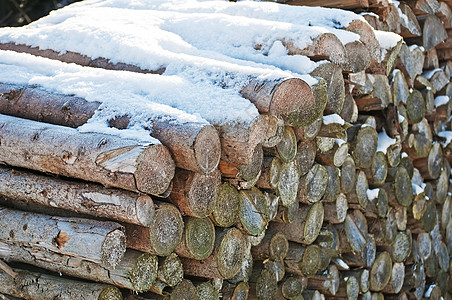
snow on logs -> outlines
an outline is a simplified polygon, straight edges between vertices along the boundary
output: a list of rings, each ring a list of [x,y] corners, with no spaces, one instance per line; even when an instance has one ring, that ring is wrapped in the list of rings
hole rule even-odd
[[[196,68],[185,60],[181,70],[169,63],[161,68],[149,68],[120,59],[121,63],[112,64],[106,52],[100,60],[84,57],[85,63],[77,61],[82,55],[69,51],[59,57],[52,51],[4,42],[2,47],[75,63],[102,68],[125,68],[129,77],[153,69],[161,76],[198,72],[226,92],[233,91],[256,109],[249,123],[205,122],[177,123],[177,117],[147,118],[146,134],[159,139],[170,151],[176,166],[165,190],[153,193],[140,189],[131,168],[136,157],[128,156],[126,172],[98,174],[96,158],[93,165],[85,163],[91,154],[98,157],[102,148],[73,150],[74,138],[63,137],[62,130],[86,126],[109,107],[89,95],[68,96],[70,89],[56,89],[39,78],[14,84],[0,77],[0,113],[14,117],[0,116],[1,152],[0,191],[2,210],[27,215],[19,222],[11,221],[0,240],[0,256],[14,269],[2,268],[14,276],[23,273],[18,268],[58,273],[85,280],[86,287],[70,281],[76,289],[83,289],[83,299],[98,285],[110,285],[141,293],[128,295],[127,299],[219,299],[221,293],[224,299],[347,299],[413,299],[450,297],[449,279],[452,230],[450,185],[451,131],[451,64],[440,54],[448,50],[448,42],[439,44],[426,51],[427,43],[436,43],[439,35],[423,42],[424,48],[409,44],[423,39],[433,15],[443,22],[449,17],[446,9],[432,11],[436,1],[404,1],[397,3],[382,1],[342,1],[341,5],[373,11],[363,16],[368,22],[355,15],[350,21],[334,9],[336,23],[326,14],[325,33],[314,36],[303,46],[290,36],[273,40],[267,44],[254,41],[246,45],[258,53],[247,64],[263,53],[260,63],[281,67],[280,61],[310,56],[310,76],[270,76],[272,72],[238,70],[225,63]],[[41,226],[31,227],[31,219],[38,215],[47,220],[91,218],[77,220],[79,228],[86,222],[96,223],[95,231],[115,223],[107,232],[120,232],[122,254],[113,263],[101,260],[101,238],[87,246],[65,248],[78,239],[73,232],[68,240],[62,227],[42,233]],[[203,13],[222,12],[222,23],[236,15],[262,18],[256,9],[278,4],[246,2],[237,3],[204,1],[195,9]],[[269,9],[261,12],[268,21],[304,25],[297,6],[279,6],[285,18]],[[39,295],[26,296],[20,292],[22,282],[0,271],[0,296],[39,299]],[[141,120],[127,110],[104,120],[112,130],[129,130]],[[147,3],[141,8],[163,12],[180,11],[192,22],[191,8]],[[227,55],[232,37],[224,37],[224,49],[215,50],[216,41],[198,47]],[[3,50],[0,60],[8,68],[7,57],[25,69],[27,65]],[[121,139],[120,149],[135,146],[128,138],[111,137]],[[189,41],[193,36],[180,28],[172,27]],[[309,19],[313,26],[321,25],[317,15]],[[71,77],[66,65],[60,64],[64,76]],[[400,32],[405,40],[396,35],[374,30]],[[35,231],[42,235],[38,244],[35,240]],[[41,291],[47,291],[47,284],[40,283]],[[106,183],[95,176],[112,180]],[[201,24],[213,24],[210,18]]]

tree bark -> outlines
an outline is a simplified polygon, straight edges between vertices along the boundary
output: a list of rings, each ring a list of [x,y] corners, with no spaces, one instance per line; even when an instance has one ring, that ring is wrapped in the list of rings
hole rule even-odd
[[[60,299],[65,300],[81,299],[94,300],[119,300],[123,299],[121,293],[118,288],[109,285],[96,283],[82,282],[39,273],[33,273],[28,271],[16,269],[19,275],[15,280],[5,273],[0,272],[0,292],[9,295],[30,300]]]
[[[42,248],[58,253],[77,257],[108,266],[114,267],[119,263],[123,256],[125,251],[125,238],[122,226],[113,222],[104,221],[104,222],[78,218],[73,218],[55,217],[39,214],[29,213],[5,208],[1,208],[0,212],[1,216],[0,221],[4,229],[0,234],[0,240],[8,244],[14,245],[21,244],[38,250]]]
[[[86,123],[102,105],[100,102],[91,102],[79,97],[52,93],[39,88],[26,86],[18,88],[11,84],[0,83],[0,88],[5,91],[0,97],[0,113],[32,120],[76,128]],[[150,134],[161,141],[173,154],[176,165],[181,168],[203,173],[209,173],[217,167],[221,152],[220,140],[216,131],[213,126],[204,123],[188,122],[180,122],[172,115],[149,119],[152,124]],[[120,129],[126,129],[131,121],[129,115],[125,114],[109,121],[109,126]]]
[[[118,221],[145,226],[151,225],[154,220],[155,210],[153,200],[148,196],[134,193],[117,189],[106,189],[98,185],[90,183],[83,183],[59,179],[48,176],[34,174],[29,172],[15,170],[8,167],[0,167],[0,194],[11,201],[37,204],[42,206],[59,208],[90,216],[112,219]]]
[[[92,133],[80,133],[75,129],[1,115],[0,120],[2,126],[0,132],[4,141],[0,147],[2,153],[1,160],[5,163],[15,166],[28,168],[43,172],[47,172],[101,183],[107,186],[117,187],[133,191],[139,191],[156,195],[164,193],[168,188],[174,175],[174,163],[168,150],[161,144],[152,145],[134,140],[126,139],[104,134]]]

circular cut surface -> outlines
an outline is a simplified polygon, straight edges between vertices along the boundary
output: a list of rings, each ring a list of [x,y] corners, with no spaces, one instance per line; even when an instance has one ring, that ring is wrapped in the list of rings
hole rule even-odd
[[[157,255],[166,256],[170,254],[177,246],[181,242],[184,225],[182,217],[178,209],[174,206],[170,204],[162,204],[156,212],[155,221],[149,228],[151,244]]]

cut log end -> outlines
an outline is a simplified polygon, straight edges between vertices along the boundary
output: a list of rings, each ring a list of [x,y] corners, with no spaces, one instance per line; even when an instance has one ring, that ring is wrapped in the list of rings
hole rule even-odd
[[[306,82],[301,79],[297,78],[290,78],[281,82],[274,93],[270,104],[269,113],[271,115],[285,115],[292,112],[295,112],[301,109],[306,105],[310,105],[314,102],[314,98],[312,93],[311,88]]]
[[[189,299],[199,299],[198,297],[197,290],[193,283],[189,280],[185,279],[180,283],[172,290],[171,294],[170,299],[180,300]]]
[[[135,179],[137,187],[141,192],[157,195],[162,194],[168,189],[175,173],[175,164],[168,149],[162,145],[155,145],[146,148],[140,155],[137,161],[137,166],[135,174]]]
[[[112,286],[105,288],[99,295],[98,300],[122,300],[123,298],[122,294],[118,288],[113,286]]]
[[[188,217],[185,226],[185,246],[192,256],[196,259],[200,260],[205,258],[209,256],[212,252],[214,247],[215,233],[215,229],[213,223],[207,218],[200,218]]]
[[[161,204],[156,212],[155,218],[155,222],[150,226],[149,231],[151,244],[157,255],[169,255],[177,246],[181,240],[184,226],[183,220],[179,210],[175,206],[168,204]]]
[[[141,292],[149,290],[154,283],[157,277],[158,264],[158,260],[156,256],[148,253],[144,253],[138,257],[128,275],[133,288],[136,291]]]
[[[204,126],[198,134],[194,143],[194,150],[196,162],[200,172],[206,174],[212,172],[218,165],[221,155],[221,145],[219,136],[217,130],[212,126]]]
[[[136,202],[136,210],[137,218],[140,223],[140,225],[145,226],[149,226],[154,222],[155,214],[155,208],[153,200],[149,196],[145,195],[140,195],[142,196],[139,196]]]
[[[122,230],[116,229],[109,233],[106,237],[102,245],[102,260],[105,264],[113,267],[119,264],[126,250],[126,240],[124,232]]]
[[[215,204],[212,215],[212,219],[217,226],[225,227],[229,227],[234,224],[238,217],[239,197],[239,193],[235,187],[229,183],[224,183],[220,186],[218,195]]]
[[[390,256],[388,252],[382,252],[376,259],[371,269],[370,276],[370,289],[373,291],[382,291],[389,281],[391,277],[392,265],[392,261]]]
[[[173,287],[180,283],[183,279],[183,268],[182,263],[178,256],[174,253],[169,254],[171,255],[165,257],[159,268],[158,278],[166,284],[171,287]]]
[[[217,267],[220,274],[225,278],[231,278],[238,273],[242,265],[245,258],[246,244],[246,240],[243,234],[237,229],[233,228],[228,230],[222,239],[216,251],[216,257]]]

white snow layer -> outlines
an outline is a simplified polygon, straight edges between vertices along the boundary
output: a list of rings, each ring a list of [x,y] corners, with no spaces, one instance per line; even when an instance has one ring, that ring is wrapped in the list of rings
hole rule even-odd
[[[375,35],[380,44],[380,48],[388,50],[391,49],[396,46],[399,41],[403,39],[402,38],[401,36],[395,33],[391,32],[376,30],[374,31]]]
[[[323,116],[323,124],[326,125],[331,124],[335,124],[344,125],[345,123],[345,121],[337,114],[333,114],[329,115]]]
[[[449,97],[447,96],[437,96],[434,101],[434,106],[436,107],[440,107],[438,106],[444,105],[449,103]]]
[[[367,192],[366,193],[369,201],[373,201],[373,200],[378,198],[378,196],[380,189],[378,188],[374,189],[367,189]]]
[[[443,147],[445,147],[451,143],[452,139],[452,131],[442,131],[438,133],[438,136],[446,139],[446,141],[442,142],[441,143]]]
[[[386,154],[387,150],[387,148],[394,144],[396,141],[396,139],[390,138],[386,133],[384,129],[383,129],[381,133],[378,134],[378,139],[377,152],[380,151]]]

